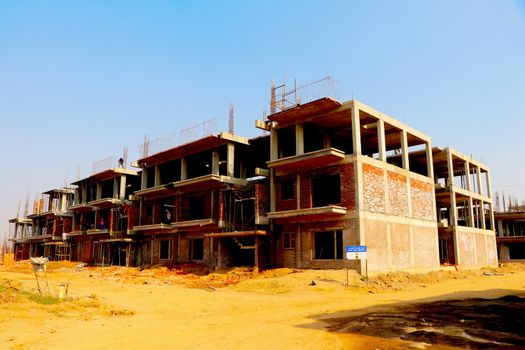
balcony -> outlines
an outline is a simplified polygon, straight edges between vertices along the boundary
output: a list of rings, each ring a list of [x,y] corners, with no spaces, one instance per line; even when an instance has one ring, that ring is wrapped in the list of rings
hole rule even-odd
[[[106,197],[107,198],[103,198],[91,201],[87,203],[90,207],[96,207],[100,209],[108,208],[117,206],[121,204],[121,200],[116,198]]]
[[[272,212],[268,213],[267,216],[269,219],[292,222],[313,221],[321,219],[332,218],[336,218],[347,214],[347,209],[344,207],[333,205],[329,205],[327,206],[301,209]]]
[[[287,172],[301,170],[305,170],[325,167],[341,160],[345,158],[345,154],[344,152],[334,148],[329,148],[283,158],[267,162],[268,167],[281,172]]]

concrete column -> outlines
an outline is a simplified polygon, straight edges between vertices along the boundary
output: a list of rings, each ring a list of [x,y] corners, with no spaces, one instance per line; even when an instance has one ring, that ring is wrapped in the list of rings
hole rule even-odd
[[[470,191],[472,191],[472,187],[470,173],[470,166],[468,161],[465,161],[464,164],[464,166],[466,177],[467,190]]]
[[[96,189],[96,199],[101,199],[102,197],[102,186],[100,182],[98,184],[97,182]]]
[[[155,165],[154,169],[155,173],[154,180],[154,186],[158,186],[161,185],[161,178],[160,169],[159,165]]]
[[[490,198],[492,198],[491,188],[491,184],[490,173],[488,169],[485,174],[486,174],[487,193],[487,196]]]
[[[118,178],[119,178],[118,176],[113,179],[113,185],[112,198],[119,198],[119,189]]]
[[[456,226],[457,224],[457,211],[455,193],[453,189],[454,179],[454,171],[453,167],[452,154],[451,154],[449,149],[447,149],[448,176],[448,180],[450,195],[451,206],[450,211],[450,217],[451,225]]]
[[[187,178],[187,161],[186,157],[182,157],[181,160],[181,177],[180,175],[181,180],[186,180]]]
[[[82,203],[86,203],[87,202],[88,192],[88,187],[86,183],[85,182],[82,186]]]
[[[468,221],[469,227],[475,227],[474,218],[473,204],[473,200],[472,197],[469,197],[468,200],[468,207],[469,219]]]
[[[271,128],[270,131],[270,159],[271,161],[276,160],[279,158],[278,149],[278,132],[274,127],[273,123],[270,123]]]
[[[329,148],[331,147],[331,143],[330,134],[327,132],[323,132],[323,148]]]
[[[379,160],[386,162],[386,148],[385,131],[385,127],[384,122],[381,118],[377,123],[378,143],[379,156]]]
[[[146,189],[147,187],[147,177],[148,169],[145,167],[142,168],[141,177],[141,189]]]
[[[125,195],[127,180],[126,182],[127,178],[126,175],[121,175],[120,187],[119,192],[119,198],[120,200],[124,200],[125,199]]]
[[[300,155],[304,154],[304,129],[302,125],[300,124],[296,124],[295,127],[296,148],[296,155]]]
[[[480,206],[479,215],[481,222],[481,228],[485,230],[486,228],[485,214],[484,209],[484,204],[486,204],[482,201],[480,201]]]
[[[270,169],[270,212],[275,212],[276,210],[276,197],[275,178],[275,174],[273,169]]]
[[[407,134],[406,130],[402,130],[401,134],[401,138],[402,158],[402,166],[405,170],[409,171],[410,169],[409,164],[408,145]]]
[[[219,151],[217,150],[213,150],[212,153],[212,174],[219,175]]]
[[[300,189],[301,187],[301,181],[300,174],[297,174],[296,177],[296,209],[300,209],[301,207],[301,193]]]
[[[234,155],[234,144],[232,143],[228,143],[227,146],[227,176],[234,177],[234,160],[235,162]]]
[[[426,153],[427,165],[427,169],[428,177],[432,178],[433,179],[434,178],[433,159],[432,146],[430,141],[426,143]]]
[[[497,227],[498,234],[499,232],[499,237],[503,237],[504,235],[503,220],[499,220],[497,223],[498,229]],[[492,217],[493,219],[493,214]]]
[[[481,183],[482,185],[481,178],[480,167],[478,166],[476,166],[477,179],[477,183],[478,187],[477,189],[479,194],[482,194]]]
[[[489,205],[490,215],[489,213],[490,226],[490,230],[495,230],[494,213],[493,205],[491,202]]]
[[[359,111],[357,107],[356,107],[354,102],[354,106],[351,111],[352,127],[352,136],[353,148],[353,152],[355,155],[359,155],[362,153],[361,150],[361,130],[360,124]]]
[[[457,210],[456,203],[455,192],[453,188],[454,180],[454,171],[453,166],[452,155],[449,149],[446,150],[447,155],[448,171],[448,179],[451,205],[450,206],[450,222],[451,226],[452,226],[455,262],[456,266],[461,264],[459,250],[459,242],[457,228]]]

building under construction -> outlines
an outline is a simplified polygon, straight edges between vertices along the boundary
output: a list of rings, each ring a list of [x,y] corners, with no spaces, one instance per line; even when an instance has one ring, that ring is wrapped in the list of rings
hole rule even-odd
[[[205,132],[182,139],[179,143],[155,150],[147,139],[142,146],[140,159],[134,163],[136,171],[121,165],[107,168],[73,184],[76,188],[74,203],[66,208],[73,223],[64,237],[71,245],[70,259],[103,265],[203,264],[215,268],[231,266],[318,268],[351,268],[364,272],[364,260],[346,260],[346,246],[367,246],[367,268],[372,272],[397,271],[427,271],[446,266],[474,267],[497,264],[496,243],[489,167],[453,149],[433,147],[429,136],[356,100],[342,102],[336,98],[330,78],[319,81],[286,91],[286,85],[272,87],[270,114],[266,119],[256,121],[256,127],[264,131],[264,136],[250,139],[234,134],[232,112],[229,132]],[[54,235],[43,237],[44,245],[53,240]],[[33,236],[40,222],[33,220]],[[39,249],[28,255],[42,254]]]

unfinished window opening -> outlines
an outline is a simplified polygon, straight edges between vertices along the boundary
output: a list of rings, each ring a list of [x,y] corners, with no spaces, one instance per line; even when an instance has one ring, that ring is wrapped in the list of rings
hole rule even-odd
[[[379,159],[379,145],[378,124],[378,120],[374,118],[368,118],[361,121],[361,142],[362,154],[371,158]]]
[[[101,184],[101,198],[113,198],[114,180],[112,179],[104,181]]]
[[[445,228],[449,226],[450,222],[450,208],[448,207],[441,206],[439,205],[441,204],[437,203],[438,208],[437,209],[437,217],[439,225],[439,227],[443,227]]]
[[[133,195],[135,191],[136,191],[141,188],[140,187],[141,180],[140,176],[127,176],[126,178],[125,195],[125,199],[129,199],[130,195]]]
[[[227,174],[227,145],[223,145],[223,146],[219,148],[218,153],[219,151],[219,165],[218,163],[219,169],[219,174],[222,175],[226,176]]]
[[[448,244],[448,239],[445,237],[440,237],[439,240],[439,253],[440,263],[443,264],[449,263]]]
[[[278,130],[278,144],[279,158],[283,158],[293,156],[296,154],[296,146],[295,127],[294,126],[285,128]]]
[[[97,193],[97,188],[96,184],[92,183],[91,182],[88,186],[88,201],[92,201],[96,199]]]
[[[342,231],[338,230],[336,231],[314,232],[314,259],[323,260],[338,260],[343,259],[343,252]]]
[[[149,201],[147,201],[143,203],[142,210],[141,225],[149,225],[153,224],[153,203]]]
[[[457,225],[462,226],[468,227],[470,226],[469,217],[470,216],[468,203],[468,199],[465,197],[460,196],[456,195],[456,199],[457,221]]]
[[[288,179],[284,179],[280,181],[280,199],[283,200],[289,200],[294,198],[295,194],[295,180],[292,178]]]
[[[481,171],[480,177],[481,183],[481,189],[480,194],[484,195],[485,196],[490,197],[488,182],[488,173],[486,170],[480,169]]]
[[[159,243],[159,259],[162,260],[170,260],[172,256],[172,240],[170,239],[166,239],[164,240],[160,240]]]
[[[484,203],[482,208],[483,214],[484,212],[485,224],[485,228],[488,230],[494,230],[494,227],[492,227],[491,221],[490,219],[491,205],[487,203]]]
[[[309,125],[305,125],[303,130],[304,148],[304,152],[306,153],[324,149],[324,137],[323,133],[318,126]]]
[[[283,233],[283,249],[295,249],[296,241],[296,234],[293,232],[285,232],[287,233]]]
[[[187,157],[187,178],[190,179],[206,175],[211,174],[212,170],[212,151],[206,151],[191,155]]]
[[[163,184],[168,184],[168,183],[180,181],[181,169],[181,159],[176,159],[165,163],[160,164],[158,168],[160,173],[160,183]]]
[[[205,217],[205,200],[204,196],[193,196],[188,198],[189,209],[189,213],[188,214],[189,220],[193,220],[204,219]]]
[[[146,175],[146,184],[147,188],[150,188],[155,186],[155,167],[147,167],[146,169],[145,167]]]
[[[110,213],[110,209],[103,209],[98,211],[98,221],[96,224],[96,228],[100,230],[105,230],[109,228],[109,221]]]
[[[458,187],[462,189],[467,190],[468,189],[467,176],[465,166],[466,165],[462,162],[456,162],[458,163],[454,163],[453,167],[454,173],[454,186]],[[472,182],[471,180],[471,191],[477,188],[477,181]]]
[[[447,178],[443,177],[438,177],[438,175],[435,175],[436,191],[441,190],[442,190],[446,189],[447,185]]]
[[[262,137],[250,140],[250,147],[243,147],[241,148],[243,152],[241,158],[241,159],[245,160],[246,173],[246,177],[249,178],[256,176],[255,171],[256,168],[267,169],[267,165],[266,162],[270,160],[270,137]]]
[[[427,148],[429,144],[425,143],[410,145],[411,141],[409,141],[408,153],[409,157],[409,167],[410,171],[424,176],[429,176],[428,170],[427,157]]]
[[[525,243],[510,243],[509,246],[509,255],[510,259],[525,259]]]
[[[175,200],[174,196],[169,198],[164,199],[160,202],[161,218],[161,222],[165,224],[169,224],[175,221],[174,219],[175,209]]]
[[[75,198],[74,196],[75,201],[74,202],[75,204],[79,204],[84,202],[83,192],[81,188],[77,188],[75,192]]]
[[[234,148],[234,177],[239,178],[246,178],[245,164],[244,163],[243,164],[241,147],[236,145]]]
[[[401,143],[402,135],[402,130],[387,123],[385,123],[385,139],[386,159],[387,163],[391,164],[400,168],[404,167],[403,166],[402,157],[402,141]]]
[[[331,132],[330,139],[331,148],[334,148],[344,152],[346,154],[353,154],[353,145],[352,132],[351,128],[345,128],[347,129],[339,130]]]
[[[327,175],[314,178],[311,179],[312,183],[312,199],[314,207],[320,207],[330,205],[334,205],[341,204],[341,195],[340,174],[333,174],[331,175]]]
[[[190,252],[190,259],[193,260],[203,260],[204,256],[204,239],[200,238],[194,238],[196,239],[191,239],[189,240]]]

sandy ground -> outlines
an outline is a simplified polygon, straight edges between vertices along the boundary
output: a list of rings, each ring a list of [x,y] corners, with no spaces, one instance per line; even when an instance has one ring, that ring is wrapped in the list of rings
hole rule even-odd
[[[75,269],[75,263],[49,263],[47,273],[51,294],[56,296],[61,282],[69,284],[67,300],[57,304],[47,305],[30,300],[37,286],[28,261],[14,263],[7,258],[6,264],[0,267],[0,326],[0,349],[274,349],[398,349],[425,348],[424,343],[404,341],[387,332],[368,335],[340,332],[337,320],[348,320],[359,315],[377,310],[389,310],[393,312],[413,303],[468,298],[496,298],[508,295],[525,296],[525,269],[521,266],[463,272],[444,272],[415,276],[400,274],[380,276],[366,284],[357,275],[350,273],[349,286],[345,286],[346,274],[344,270],[298,271],[287,269],[272,270],[259,274],[239,269],[203,276],[183,273],[183,269],[154,268],[143,270],[116,267]],[[454,349],[440,344],[425,347],[429,349]]]

